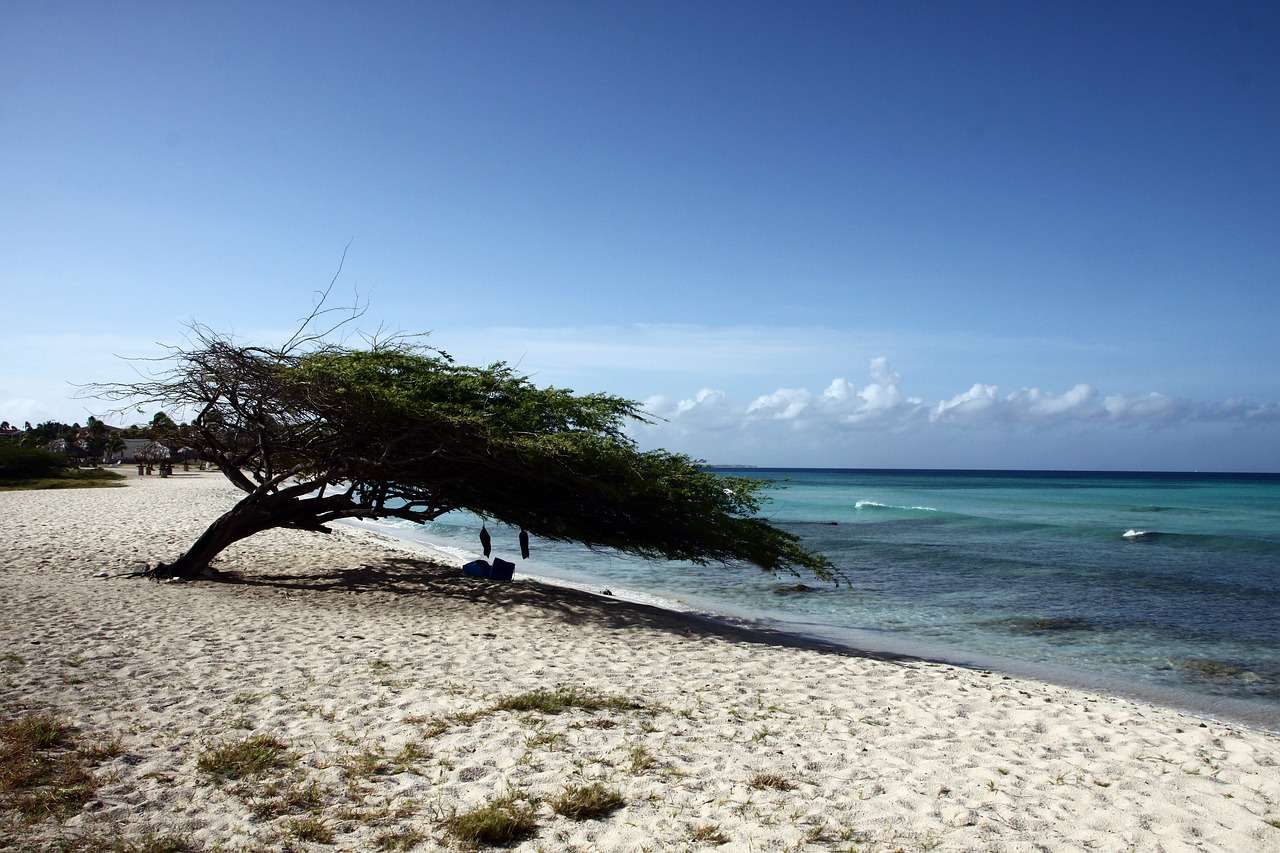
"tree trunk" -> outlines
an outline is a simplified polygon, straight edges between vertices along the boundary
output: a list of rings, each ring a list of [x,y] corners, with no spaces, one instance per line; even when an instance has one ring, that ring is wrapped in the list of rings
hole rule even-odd
[[[204,578],[216,578],[220,574],[209,566],[212,559],[233,543],[274,526],[279,526],[289,513],[273,514],[270,509],[253,505],[251,496],[242,501],[211,524],[182,556],[170,564],[161,563],[146,572],[147,576],[159,580],[177,578],[190,580]]]
[[[212,559],[233,543],[268,529],[284,527],[327,533],[331,532],[318,520],[323,517],[326,521],[361,514],[341,495],[319,498],[282,497],[275,494],[255,492],[248,495],[210,525],[183,555],[170,564],[160,563],[143,574],[157,580],[176,578],[189,580],[218,578],[221,574],[209,566]]]

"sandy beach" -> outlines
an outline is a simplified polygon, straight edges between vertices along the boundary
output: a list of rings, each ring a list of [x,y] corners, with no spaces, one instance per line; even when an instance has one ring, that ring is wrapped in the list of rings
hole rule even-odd
[[[34,820],[7,809],[0,818],[0,849],[39,850],[78,840],[86,850],[168,834],[195,849],[441,849],[461,846],[446,830],[449,816],[508,794],[527,803],[538,825],[518,850],[1272,850],[1280,848],[1280,737],[1127,700],[942,664],[800,647],[781,638],[710,625],[652,608],[526,581],[501,586],[473,580],[389,542],[346,528],[330,536],[275,530],[233,546],[216,565],[243,574],[243,583],[156,584],[124,575],[177,554],[237,496],[220,474],[180,474],[170,479],[131,477],[125,488],[0,493],[0,643],[0,712],[5,720],[45,711],[64,719],[79,744],[115,744],[92,753],[92,791],[72,813]],[[576,820],[556,813],[551,802],[568,785],[594,782],[618,790],[625,804],[601,819]],[[255,776],[221,776],[209,758],[218,748],[260,735],[280,745],[277,760]],[[562,688],[616,707],[547,713],[521,708],[511,697]]]

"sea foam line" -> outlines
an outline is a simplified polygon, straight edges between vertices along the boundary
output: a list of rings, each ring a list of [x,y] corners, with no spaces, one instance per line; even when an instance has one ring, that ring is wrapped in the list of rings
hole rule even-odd
[[[906,506],[902,505],[892,505],[870,500],[857,500],[854,506],[855,510],[868,509],[885,509],[908,510],[936,512],[939,511],[937,508],[919,505]]]

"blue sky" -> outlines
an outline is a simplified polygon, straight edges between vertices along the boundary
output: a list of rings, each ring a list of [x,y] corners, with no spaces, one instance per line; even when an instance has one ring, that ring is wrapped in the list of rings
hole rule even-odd
[[[669,419],[637,437],[719,461],[804,465],[1280,469],[1280,157],[1280,15],[1271,4],[712,4],[215,4],[24,4],[8,8],[0,35],[0,276],[5,330],[0,345],[0,417],[83,419],[95,404],[74,399],[65,382],[129,375],[112,353],[145,354],[192,318],[262,339],[288,327],[352,241],[342,282],[372,297],[372,320],[434,332],[434,342],[467,361],[511,359],[542,381],[629,394]]]

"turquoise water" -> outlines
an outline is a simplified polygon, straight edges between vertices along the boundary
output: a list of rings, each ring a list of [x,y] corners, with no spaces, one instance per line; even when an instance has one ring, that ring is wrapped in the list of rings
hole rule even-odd
[[[1167,699],[1175,704],[1270,725],[1280,724],[1280,475],[1246,475],[796,470],[722,471],[770,480],[765,515],[832,559],[845,579],[838,585],[766,574],[750,567],[709,567],[656,563],[536,540],[522,571],[654,595],[701,611],[757,621],[838,642],[920,654]],[[455,513],[405,535],[476,552],[478,521]],[[515,532],[492,526],[496,554],[518,561]]]

